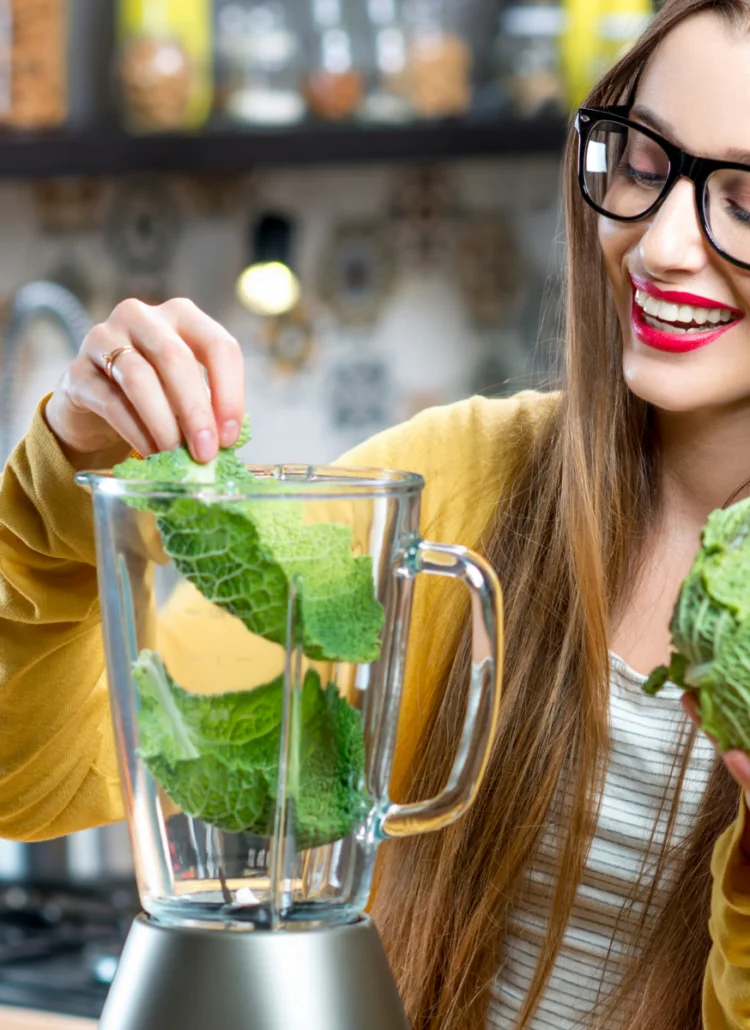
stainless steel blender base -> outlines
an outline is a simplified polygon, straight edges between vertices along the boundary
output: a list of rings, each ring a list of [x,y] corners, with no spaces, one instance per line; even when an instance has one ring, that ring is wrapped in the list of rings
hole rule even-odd
[[[99,1030],[408,1030],[408,1025],[378,933],[369,917],[348,925],[301,931],[226,931],[163,927],[140,915],[132,925],[99,1025]]]

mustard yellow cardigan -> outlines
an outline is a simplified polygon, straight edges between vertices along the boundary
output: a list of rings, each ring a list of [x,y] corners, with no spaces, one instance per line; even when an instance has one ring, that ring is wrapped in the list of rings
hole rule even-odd
[[[100,625],[91,506],[88,496],[73,483],[73,471],[45,422],[43,400],[28,433],[9,461],[0,484],[0,836],[23,841],[46,839],[123,818],[123,810],[108,699]],[[556,402],[554,396],[527,392],[508,400],[472,399],[424,412],[408,422],[377,435],[341,458],[339,464],[399,468],[420,472],[426,479],[421,515],[421,533],[427,539],[470,546],[477,542],[509,477],[511,467]],[[713,866],[714,883],[710,926],[713,945],[704,981],[704,1025],[707,1030],[750,1029],[750,863],[740,848],[746,806],[740,801],[738,818],[716,844]],[[417,584],[392,793],[398,800],[408,758],[457,643],[464,587],[436,577],[420,577]],[[179,640],[181,632],[196,633],[196,612],[176,602],[166,614],[165,639]],[[241,645],[222,621],[228,653]]]

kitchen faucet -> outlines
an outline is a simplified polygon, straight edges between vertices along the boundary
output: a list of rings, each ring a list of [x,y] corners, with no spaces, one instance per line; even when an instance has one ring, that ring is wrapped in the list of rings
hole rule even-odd
[[[0,380],[0,468],[4,465],[13,448],[13,404],[16,393],[17,366],[23,334],[30,321],[40,317],[51,319],[61,328],[73,357],[77,354],[81,342],[92,326],[92,319],[81,301],[67,288],[56,282],[40,280],[28,283],[19,288],[12,299],[5,333],[4,358]]]

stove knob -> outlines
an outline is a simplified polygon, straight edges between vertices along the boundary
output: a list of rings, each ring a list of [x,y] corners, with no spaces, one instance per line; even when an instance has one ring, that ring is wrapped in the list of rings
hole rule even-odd
[[[24,909],[27,904],[29,899],[28,892],[22,888],[17,886],[11,886],[3,892],[2,899],[5,905],[8,909],[16,911]]]

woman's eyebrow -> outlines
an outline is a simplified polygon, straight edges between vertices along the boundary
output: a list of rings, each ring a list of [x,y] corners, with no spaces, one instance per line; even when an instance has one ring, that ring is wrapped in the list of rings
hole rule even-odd
[[[653,129],[683,149],[685,149],[676,137],[676,133],[672,126],[647,108],[637,105],[631,109],[630,116]],[[750,164],[750,151],[734,148],[729,148],[721,155],[715,159],[746,164]]]
[[[637,105],[631,109],[630,116],[635,119],[642,122],[659,133],[673,141],[679,146],[682,146],[676,141],[674,128],[647,108]]]

